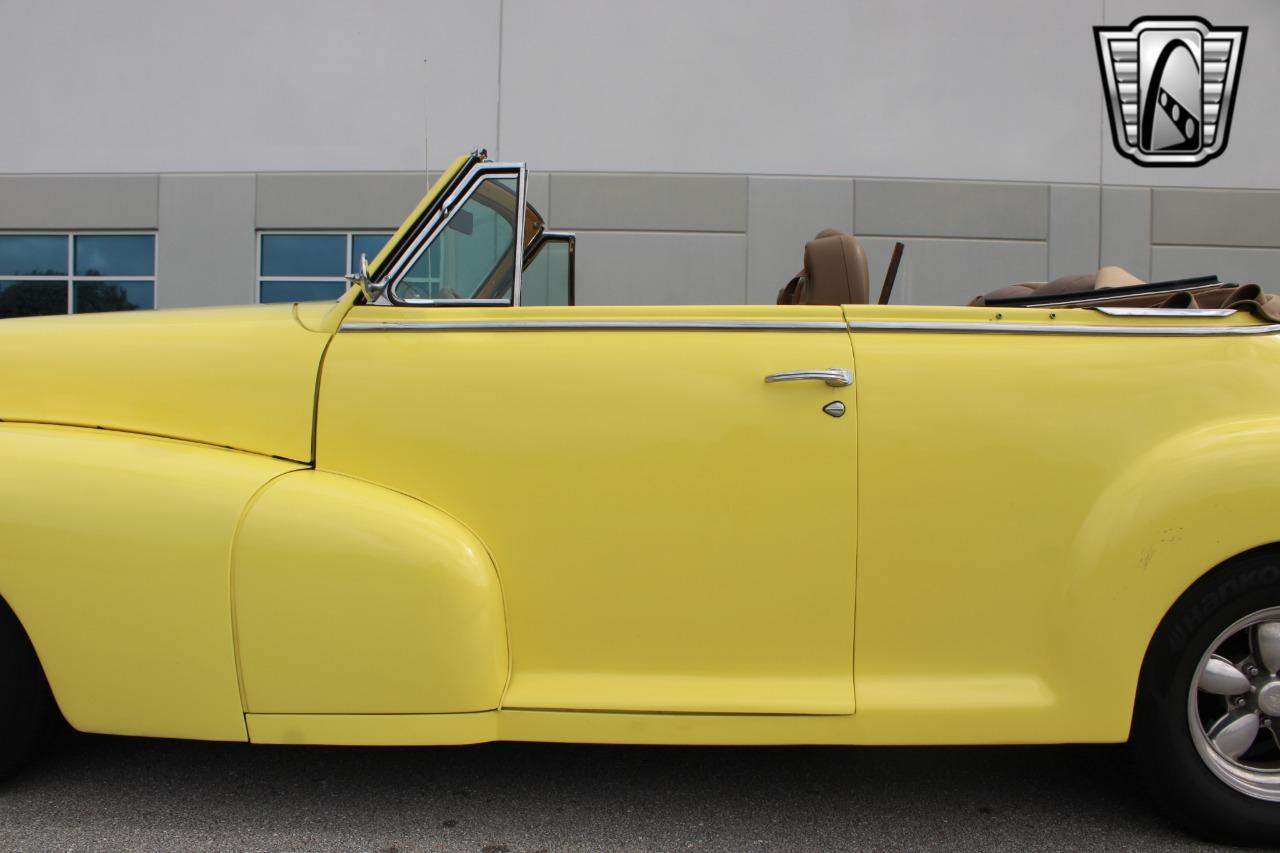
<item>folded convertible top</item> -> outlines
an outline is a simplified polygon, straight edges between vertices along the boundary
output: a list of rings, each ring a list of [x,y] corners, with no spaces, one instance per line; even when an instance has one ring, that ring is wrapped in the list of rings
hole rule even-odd
[[[970,302],[970,306],[1029,307],[1139,307],[1182,309],[1228,309],[1248,311],[1268,322],[1280,322],[1280,296],[1264,292],[1258,284],[1222,283],[1215,275],[1114,287],[1096,287],[1094,276],[1068,276],[1045,284],[1027,283],[1008,286],[978,297]]]

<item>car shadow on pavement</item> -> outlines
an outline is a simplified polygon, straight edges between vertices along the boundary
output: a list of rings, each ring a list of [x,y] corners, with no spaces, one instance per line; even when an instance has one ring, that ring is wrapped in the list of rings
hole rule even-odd
[[[0,790],[0,844],[4,849],[361,850],[392,852],[459,850],[498,853],[625,850],[949,850],[1212,849],[1164,824],[1135,790],[1126,771],[1123,747],[1093,746],[934,748],[761,747],[649,747],[516,744],[421,748],[282,747],[122,738],[66,733],[40,760]]]

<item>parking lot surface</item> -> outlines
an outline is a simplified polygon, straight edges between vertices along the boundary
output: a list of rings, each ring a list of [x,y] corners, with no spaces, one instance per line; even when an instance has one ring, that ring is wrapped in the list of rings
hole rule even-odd
[[[897,748],[695,748],[505,744],[441,748],[326,748],[178,742],[67,734],[36,765],[0,790],[0,849],[11,850],[331,851],[521,853],[537,851],[688,850],[1178,850],[1213,849],[1164,824],[1130,786],[1122,747]]]

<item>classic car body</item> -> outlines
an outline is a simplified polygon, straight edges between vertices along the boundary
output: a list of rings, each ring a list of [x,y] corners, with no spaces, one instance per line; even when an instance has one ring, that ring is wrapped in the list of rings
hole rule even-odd
[[[475,299],[370,286],[412,266],[449,215],[464,182],[489,168],[522,179],[523,171],[464,158],[437,185],[356,286],[339,302],[5,321],[0,354],[11,366],[0,386],[0,594],[27,631],[62,715],[81,731],[273,743],[448,744],[504,739],[601,742],[906,744],[1116,742],[1129,739],[1140,675],[1161,622],[1194,583],[1234,557],[1279,542],[1280,328],[1243,312],[1101,312],[1093,309],[839,305],[608,307],[521,304],[519,272]],[[816,371],[820,381],[764,381],[785,371]],[[515,246],[538,243],[513,224]]]

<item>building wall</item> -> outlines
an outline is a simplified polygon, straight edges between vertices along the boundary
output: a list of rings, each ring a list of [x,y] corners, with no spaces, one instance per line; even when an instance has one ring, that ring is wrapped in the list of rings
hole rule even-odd
[[[1135,0],[953,3],[828,0],[653,0],[644,4],[558,0],[378,0],[369,3],[117,0],[111,3],[0,1],[7,48],[0,55],[0,111],[12,125],[0,147],[0,230],[156,229],[159,307],[253,301],[259,231],[390,228],[413,206],[432,170],[477,145],[537,170],[530,196],[553,227],[579,231],[579,301],[597,303],[768,302],[800,263],[803,242],[825,226],[862,236],[878,282],[895,238],[908,243],[896,301],[955,304],[991,287],[1120,264],[1145,279],[1207,274],[1272,284],[1280,255],[1280,116],[1270,103],[1280,72],[1280,7],[1267,0],[1161,5],[1160,13],[1208,14],[1213,23],[1251,27],[1227,154],[1199,169],[1141,169],[1111,149],[1094,51],[1092,25],[1126,23],[1151,9]]]

